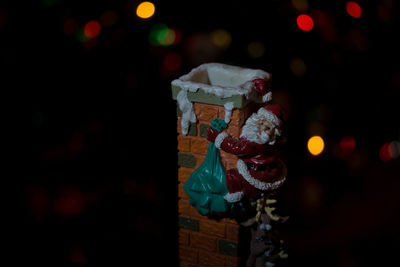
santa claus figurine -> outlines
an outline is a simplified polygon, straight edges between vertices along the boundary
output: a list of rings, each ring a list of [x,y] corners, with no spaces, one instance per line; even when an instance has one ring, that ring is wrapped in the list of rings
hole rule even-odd
[[[267,103],[248,118],[244,125],[239,139],[233,138],[225,131],[219,132],[210,127],[208,134],[208,140],[215,143],[217,148],[238,156],[237,168],[231,169],[226,172],[226,184],[228,189],[228,193],[225,197],[226,201],[232,203],[239,202],[244,196],[255,197],[259,196],[263,192],[275,190],[283,184],[286,178],[286,168],[282,161],[278,158],[276,148],[276,143],[282,132],[282,124],[285,119],[285,114],[278,104]]]

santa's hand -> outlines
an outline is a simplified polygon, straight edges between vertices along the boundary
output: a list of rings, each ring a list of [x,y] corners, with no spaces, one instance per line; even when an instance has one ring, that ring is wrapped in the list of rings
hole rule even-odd
[[[266,81],[263,79],[257,78],[259,79],[255,79],[251,81],[254,83],[254,89],[261,94],[263,94],[266,89]]]
[[[207,134],[207,139],[211,142],[215,142],[216,137],[217,137],[220,132],[219,132],[215,129],[211,127],[210,127]]]

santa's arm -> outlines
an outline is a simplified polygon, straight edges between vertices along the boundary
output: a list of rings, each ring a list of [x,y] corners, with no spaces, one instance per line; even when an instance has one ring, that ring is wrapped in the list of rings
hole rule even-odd
[[[236,155],[252,155],[262,153],[264,149],[264,146],[255,144],[254,142],[250,142],[244,139],[236,139],[230,136],[227,132],[224,131],[220,133],[213,129],[211,127],[208,134],[208,140],[214,142],[216,147],[225,151],[226,152]]]

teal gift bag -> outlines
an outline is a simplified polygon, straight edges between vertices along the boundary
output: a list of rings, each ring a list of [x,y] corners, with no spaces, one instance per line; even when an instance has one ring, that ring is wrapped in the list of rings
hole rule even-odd
[[[215,146],[214,142],[210,142],[208,148],[206,157],[203,162],[190,176],[184,185],[184,190],[190,199],[190,204],[194,206],[201,215],[208,215],[212,213],[223,213],[227,211],[229,206],[224,197],[228,192],[225,180],[225,172],[222,166],[219,155],[218,150]],[[219,119],[216,119],[211,122],[212,127],[217,130],[220,131],[227,126],[223,120]]]

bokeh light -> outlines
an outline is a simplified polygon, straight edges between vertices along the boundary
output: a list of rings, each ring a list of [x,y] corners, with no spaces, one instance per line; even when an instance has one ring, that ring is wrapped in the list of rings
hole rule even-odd
[[[100,16],[100,22],[102,26],[104,26],[108,27],[114,25],[118,19],[119,16],[118,16],[117,12],[110,10],[106,11]]]
[[[69,35],[75,34],[77,31],[79,27],[79,25],[77,21],[75,19],[71,18],[69,19],[67,19],[64,23],[64,34]]]
[[[346,4],[346,10],[348,14],[352,17],[357,18],[361,17],[362,12],[361,8],[359,4],[353,1],[348,1]]]
[[[380,147],[379,154],[379,156],[382,162],[387,162],[392,158],[392,154],[390,150],[391,150],[390,146],[390,142],[388,142],[384,144]]]
[[[301,12],[304,12],[308,10],[309,6],[308,1],[306,0],[291,0],[292,4],[294,8]]]
[[[308,15],[304,14],[302,14],[298,16],[296,21],[299,28],[304,31],[311,31],[313,29],[314,25],[313,19]]]
[[[223,29],[216,29],[218,30],[214,30],[211,34],[211,39],[214,44],[219,47],[224,49],[228,47],[231,43],[232,39],[230,33],[227,31]]]
[[[155,24],[150,31],[149,38],[150,45],[151,44],[157,46],[166,46],[173,45],[179,43],[182,39],[182,34],[180,30],[175,28],[170,28],[166,25],[161,23],[159,24]]]
[[[155,12],[155,7],[153,3],[148,1],[146,1],[139,4],[136,10],[136,15],[140,18],[145,19],[149,18],[153,16]]]
[[[320,154],[321,154],[324,149],[324,140],[319,136],[312,136],[308,141],[307,146],[308,150],[312,155],[316,156]]]
[[[68,185],[63,188],[59,195],[54,198],[53,203],[53,210],[56,215],[63,216],[73,216],[81,213],[85,210],[86,206],[85,198],[83,194],[78,187],[72,185]]]
[[[400,155],[400,143],[397,141],[393,141],[391,142],[387,142],[380,147],[379,154],[380,159],[384,162],[388,162],[389,160],[398,158]]]
[[[292,59],[289,66],[290,66],[290,69],[295,76],[300,77],[305,75],[306,71],[306,66],[304,62],[301,58],[297,57],[293,59]]]
[[[265,52],[265,47],[263,43],[255,41],[251,42],[250,42],[247,48],[247,51],[250,57],[255,58],[259,58],[263,56]]]
[[[89,21],[84,27],[84,34],[86,38],[93,38],[97,36],[100,32],[101,28],[100,23],[95,20],[91,20],[93,21]]]
[[[349,154],[353,152],[355,148],[356,144],[354,137],[350,136],[346,136],[342,138],[339,144],[341,151],[345,154]]]
[[[396,141],[392,141],[389,146],[389,151],[392,159],[395,159],[399,157],[400,155],[400,142]]]
[[[181,67],[182,63],[182,56],[177,53],[173,52],[166,55],[163,61],[163,68],[166,70],[171,72],[176,71]]]

